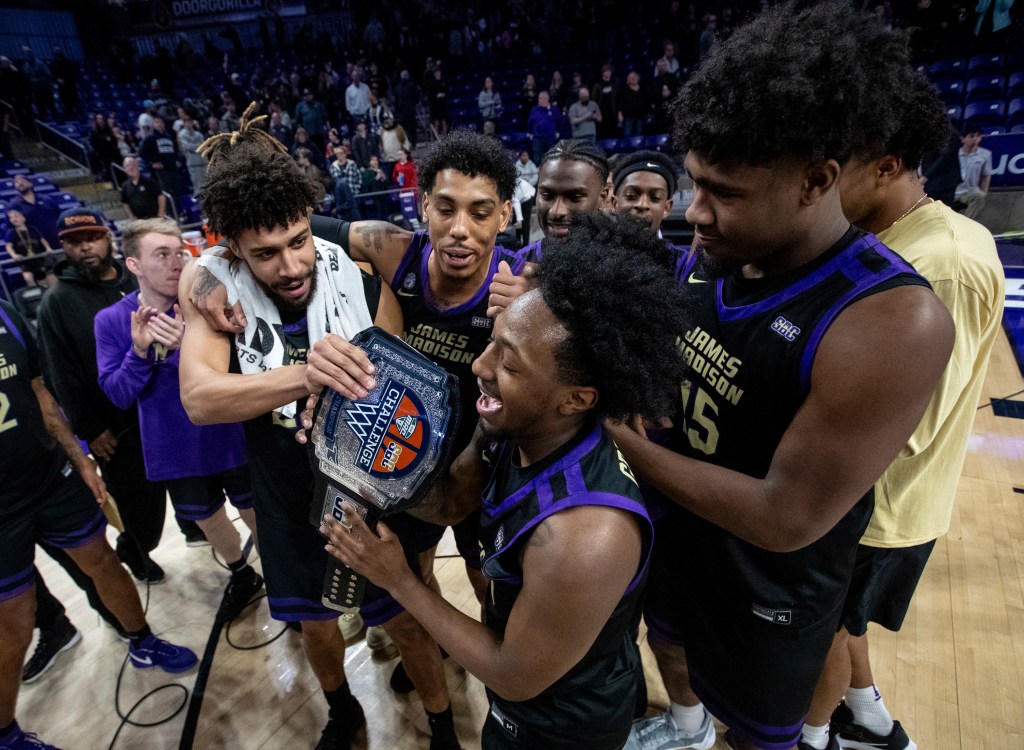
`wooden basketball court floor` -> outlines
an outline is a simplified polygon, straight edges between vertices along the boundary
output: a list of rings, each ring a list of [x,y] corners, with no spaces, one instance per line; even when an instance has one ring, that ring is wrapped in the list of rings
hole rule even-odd
[[[1024,493],[1024,421],[994,415],[988,399],[1007,397],[1024,386],[1008,340],[1001,335],[994,353],[963,472],[951,529],[937,544],[901,633],[874,629],[870,633],[876,679],[890,709],[922,750],[1018,750],[1024,747]],[[241,651],[230,646],[220,635],[192,747],[204,750],[285,750],[313,748],[326,719],[326,706],[295,634],[287,632],[264,649]],[[22,727],[67,750],[99,750],[109,746],[119,723],[114,708],[115,683],[127,648],[97,618],[68,577],[42,553],[36,559],[47,581],[84,637],[40,681],[22,688],[17,711]],[[211,558],[210,548],[186,548],[169,514],[163,542],[153,556],[167,570],[167,582],[151,589],[150,620],[158,634],[203,653],[227,575]],[[375,662],[362,639],[348,648],[346,666],[353,692],[365,708],[369,730],[359,746],[382,750],[429,747],[426,721],[418,698],[393,696],[387,682],[395,662]],[[445,663],[459,735],[466,750],[477,749],[487,704],[482,684],[449,660]],[[179,747],[186,710],[166,723],[148,729],[124,727],[114,747],[162,750]],[[196,671],[178,677],[127,667],[121,686],[122,712],[151,689],[173,682],[192,691]],[[447,598],[468,614],[478,610],[459,558],[438,559],[437,575]],[[230,631],[231,640],[240,645],[263,642],[281,631],[261,600]],[[164,690],[147,700],[132,718],[142,722],[160,720],[182,702],[181,691]],[[644,647],[652,706],[663,707],[666,699],[649,651]],[[454,545],[447,538],[439,554],[454,554]],[[717,748],[726,748],[720,732]]]

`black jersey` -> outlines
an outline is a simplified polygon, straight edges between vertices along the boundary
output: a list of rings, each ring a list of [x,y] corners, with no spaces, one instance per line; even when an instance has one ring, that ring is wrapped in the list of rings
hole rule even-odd
[[[458,377],[463,417],[455,445],[455,456],[469,443],[476,425],[475,404],[480,394],[472,370],[472,363],[485,349],[491,335],[493,320],[486,315],[491,281],[502,259],[508,262],[514,273],[519,273],[528,258],[525,250],[511,251],[499,246],[495,247],[486,279],[473,297],[458,307],[443,309],[434,305],[429,288],[428,262],[432,249],[427,232],[417,232],[413,237],[392,280],[392,285],[403,312],[406,342],[437,364]]]
[[[31,326],[7,302],[0,300],[0,457],[0,517],[25,509],[50,487],[67,463],[66,455],[46,429],[36,395],[31,384],[32,379],[42,375],[40,358]]]
[[[634,513],[643,536],[642,562],[631,583],[587,654],[563,676],[535,698],[513,703],[488,692],[505,725],[523,726],[546,747],[557,745],[566,748],[619,748],[626,739],[634,714],[637,686],[643,675],[634,635],[653,531],[637,483],[617,447],[600,425],[591,425],[568,444],[541,462],[521,470],[515,466],[516,446],[504,442],[491,451],[493,472],[483,497],[480,539],[483,570],[491,583],[487,599],[487,625],[501,636],[523,585],[522,554],[527,539],[542,521],[558,512],[583,505],[611,506]]]
[[[855,300],[901,285],[928,284],[910,265],[875,238],[853,229],[816,260],[780,277],[767,279],[705,278],[695,253],[679,258],[676,278],[694,300],[691,326],[679,341],[692,373],[681,389],[681,413],[676,415],[669,445],[678,453],[759,478],[765,478],[778,445],[808,393],[812,368],[819,343],[837,316]],[[872,512],[873,494],[870,490],[824,537],[797,551],[783,554],[762,550],[683,510],[689,543],[685,555],[700,562],[709,575],[689,578],[702,589],[695,606],[712,607],[731,616],[754,616],[795,633],[826,616],[840,603],[850,576],[853,552]]]

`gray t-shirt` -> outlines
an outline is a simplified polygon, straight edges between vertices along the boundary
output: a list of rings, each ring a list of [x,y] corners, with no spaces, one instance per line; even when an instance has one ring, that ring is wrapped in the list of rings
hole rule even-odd
[[[584,136],[596,136],[596,122],[592,119],[586,119],[580,122],[577,122],[586,115],[599,112],[599,107],[592,99],[585,104],[577,102],[570,106],[568,114],[572,125],[572,132],[573,138],[578,138]]]
[[[961,149],[959,154],[962,182],[959,188],[968,189],[974,189],[979,187],[981,178],[992,173],[992,155],[990,150],[980,147],[968,155]]]

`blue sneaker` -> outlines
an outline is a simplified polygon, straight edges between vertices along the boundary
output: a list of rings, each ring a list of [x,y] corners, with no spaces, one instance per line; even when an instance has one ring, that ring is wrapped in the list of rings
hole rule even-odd
[[[151,634],[137,647],[129,645],[129,655],[132,665],[141,669],[159,667],[170,673],[184,672],[192,668],[198,661],[196,654],[187,648],[174,645]]]
[[[21,730],[19,726],[15,725],[13,729],[4,737],[0,739],[0,750],[61,750],[55,746],[47,744],[39,740],[34,733],[26,733]]]

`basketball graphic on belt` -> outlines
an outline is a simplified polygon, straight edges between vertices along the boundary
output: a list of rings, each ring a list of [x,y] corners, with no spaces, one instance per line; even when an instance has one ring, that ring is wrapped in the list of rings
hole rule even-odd
[[[415,468],[422,459],[425,440],[430,428],[428,415],[416,394],[401,384],[389,379],[383,387],[380,401],[375,404],[353,402],[345,412],[345,421],[360,440],[360,448],[354,460],[356,466],[372,476],[385,479],[403,477]]]

